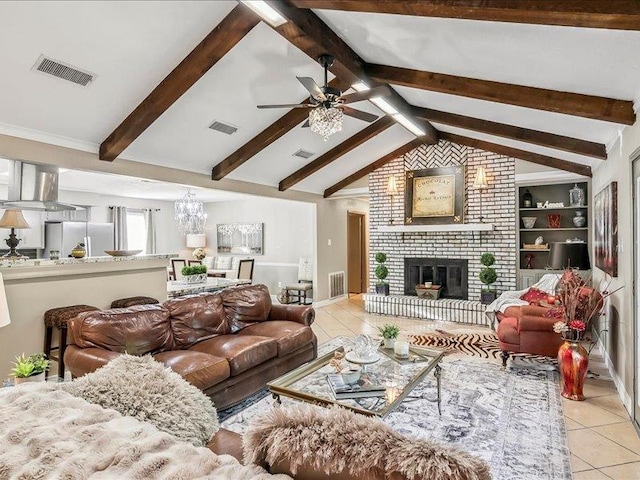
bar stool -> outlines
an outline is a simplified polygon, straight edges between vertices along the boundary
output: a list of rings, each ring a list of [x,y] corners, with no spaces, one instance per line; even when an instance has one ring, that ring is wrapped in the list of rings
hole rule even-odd
[[[126,308],[137,305],[156,304],[160,303],[158,300],[152,297],[142,296],[135,296],[126,298],[114,300],[111,304],[111,308]]]
[[[55,360],[58,364],[58,378],[64,379],[65,368],[64,363],[64,354],[67,344],[67,322],[84,312],[99,310],[98,308],[86,305],[74,305],[72,306],[60,307],[48,310],[44,314],[45,331],[44,348],[44,352],[48,359]],[[58,329],[59,333],[58,347],[52,347],[53,333],[54,328]],[[51,355],[52,350],[56,351],[56,355]],[[45,375],[47,378],[49,372],[47,371]]]

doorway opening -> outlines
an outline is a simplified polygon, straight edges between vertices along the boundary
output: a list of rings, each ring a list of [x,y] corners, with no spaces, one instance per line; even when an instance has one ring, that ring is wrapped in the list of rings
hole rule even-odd
[[[367,270],[367,247],[366,224],[366,214],[355,212],[347,212],[347,246],[348,294],[358,294],[365,293],[368,287]]]

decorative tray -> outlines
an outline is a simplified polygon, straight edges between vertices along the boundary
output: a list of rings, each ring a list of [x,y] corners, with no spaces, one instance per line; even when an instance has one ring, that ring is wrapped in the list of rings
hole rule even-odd
[[[127,256],[131,256],[136,255],[142,252],[142,250],[108,250],[104,252],[111,256],[118,257]]]
[[[528,244],[524,243],[523,246],[524,249],[541,249],[541,250],[550,248],[548,243],[544,244]]]

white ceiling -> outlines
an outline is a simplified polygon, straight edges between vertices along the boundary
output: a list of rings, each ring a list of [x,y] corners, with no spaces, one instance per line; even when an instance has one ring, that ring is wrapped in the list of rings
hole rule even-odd
[[[4,68],[0,80],[0,132],[15,134],[16,128],[65,137],[95,148],[214,27],[237,3],[232,1],[130,2],[51,2],[0,2],[0,61]],[[316,11],[365,61],[504,82],[632,100],[640,94],[640,32],[560,27],[330,11]],[[320,66],[264,24],[259,24],[127,149],[122,158],[207,174],[214,166],[284,114],[288,110],[257,110],[258,103],[298,103],[307,93],[294,76],[311,76],[321,83],[322,71]],[[621,126],[599,121],[403,87],[394,87],[410,104],[603,143],[613,140]],[[366,123],[346,117],[344,131],[325,142],[308,129],[295,128],[234,171],[228,178],[272,186],[365,127]],[[318,193],[411,139],[412,135],[396,125],[292,188]],[[84,88],[30,70],[41,53],[97,74],[96,82]],[[599,160],[437,124],[436,128],[589,165],[597,164]],[[214,119],[238,126],[239,131],[230,137],[207,128]],[[307,161],[291,155],[300,148],[316,153]],[[375,106],[364,102],[355,107],[380,114]],[[140,183],[122,188],[140,193]],[[92,181],[88,176],[77,185]]]

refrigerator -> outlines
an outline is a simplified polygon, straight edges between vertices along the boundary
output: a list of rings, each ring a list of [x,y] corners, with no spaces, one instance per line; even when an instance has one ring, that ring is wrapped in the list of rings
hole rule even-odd
[[[95,256],[106,256],[105,250],[114,250],[114,227],[112,223],[104,223],[82,222],[66,221],[64,222],[45,222],[45,248],[43,258],[49,258],[49,252],[52,250],[58,250],[60,254],[60,258],[65,258],[71,256],[71,251],[77,244],[81,242],[85,243],[88,257]]]

